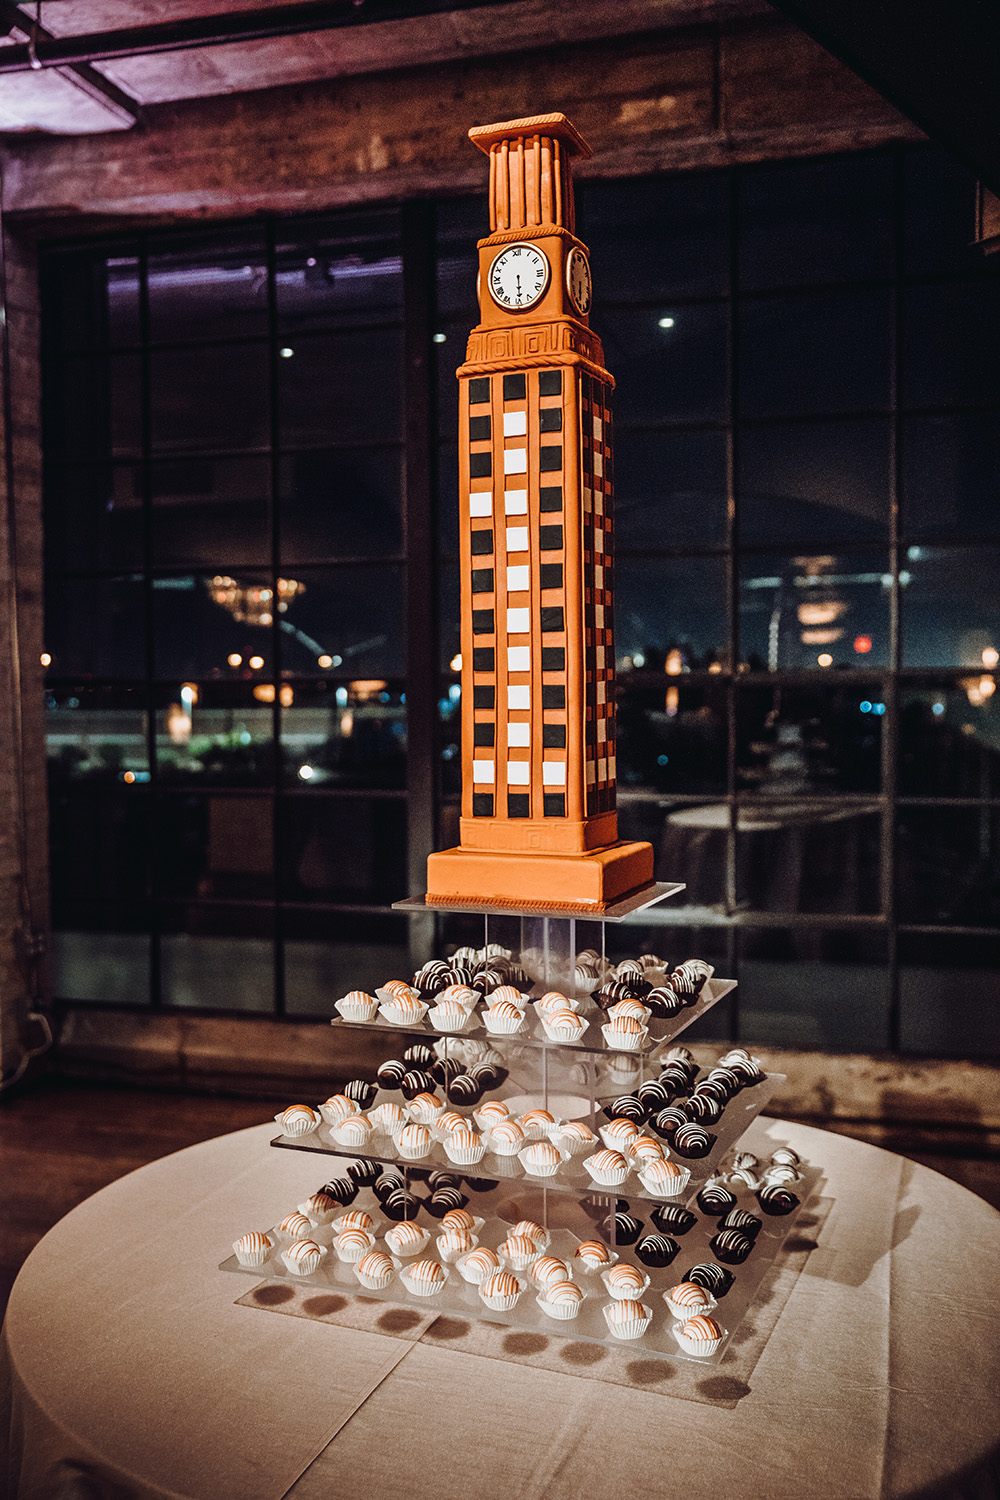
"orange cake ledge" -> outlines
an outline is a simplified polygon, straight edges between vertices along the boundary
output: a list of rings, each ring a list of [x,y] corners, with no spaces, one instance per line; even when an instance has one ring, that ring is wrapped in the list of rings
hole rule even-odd
[[[622,842],[586,853],[574,854],[509,852],[454,848],[428,856],[426,900],[428,904],[494,904],[520,908],[547,909],[576,908],[583,912],[598,912],[653,882],[654,860],[652,847],[649,843]]]

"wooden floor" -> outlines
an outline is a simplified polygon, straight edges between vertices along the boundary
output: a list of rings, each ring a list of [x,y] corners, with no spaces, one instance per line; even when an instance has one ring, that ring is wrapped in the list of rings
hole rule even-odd
[[[211,1097],[83,1084],[55,1078],[45,1078],[4,1098],[0,1110],[0,1313],[22,1262],[50,1227],[80,1202],[104,1186],[140,1166],[202,1140],[268,1120],[272,1112],[266,1101]],[[931,1152],[916,1138],[878,1126],[853,1126],[840,1131],[891,1148],[956,1180],[1000,1209],[1000,1160],[939,1147]]]

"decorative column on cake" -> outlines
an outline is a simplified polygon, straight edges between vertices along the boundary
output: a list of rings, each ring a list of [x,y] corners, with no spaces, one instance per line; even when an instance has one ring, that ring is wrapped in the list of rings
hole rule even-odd
[[[480,324],[470,334],[466,363],[460,367],[460,511],[463,792],[460,847],[429,856],[427,903],[508,905],[519,910],[575,909],[596,913],[651,884],[653,873],[652,845],[618,841],[614,728],[612,378],[604,367],[601,343],[589,326],[591,280],[586,247],[575,236],[570,157],[592,153],[565,115],[556,113],[472,129],[469,138],[490,157],[490,235],[479,243]]]

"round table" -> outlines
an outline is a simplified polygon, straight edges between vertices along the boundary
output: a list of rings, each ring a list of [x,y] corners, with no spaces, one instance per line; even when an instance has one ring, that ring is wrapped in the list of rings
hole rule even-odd
[[[128,1500],[182,1496],[199,1500],[358,1500],[397,1493],[413,1500],[600,1500],[623,1493],[633,1500],[754,1496],[754,1500],[897,1500],[904,1496],[983,1500],[1000,1495],[1000,1316],[994,1295],[1000,1252],[1000,1214],[958,1185],[890,1153],[810,1127],[762,1119],[753,1127],[758,1151],[784,1140],[825,1170],[830,1209],[748,1378],[685,1400],[671,1395],[660,1366],[657,1389],[625,1388],[563,1369],[537,1368],[449,1348],[447,1339],[414,1341],[234,1305],[255,1283],[217,1270],[238,1233],[272,1224],[327,1176],[324,1158],[268,1148],[274,1125],[256,1127],[189,1148],[130,1174],[74,1209],[33,1251],[14,1286],[0,1347],[0,1403],[9,1407],[9,1468],[0,1472],[9,1500]]]

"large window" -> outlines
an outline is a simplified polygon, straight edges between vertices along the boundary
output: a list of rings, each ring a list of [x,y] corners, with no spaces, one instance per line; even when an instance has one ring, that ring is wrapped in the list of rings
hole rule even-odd
[[[1000,267],[972,247],[973,182],[934,148],[909,147],[845,157],[580,187],[579,231],[592,248],[596,324],[616,381],[620,827],[655,844],[658,877],[686,880],[687,892],[613,938],[623,951],[700,952],[743,981],[714,1030],[762,1043],[952,1054],[1000,1053],[1000,708],[1000,520],[998,514]],[[388,907],[407,891],[436,817],[438,846],[456,841],[458,777],[456,369],[476,315],[474,243],[486,227],[482,196],[437,203],[433,214],[391,210],[51,249],[45,261],[49,714],[58,995],[63,999],[324,1015],[343,989],[406,969],[407,929]],[[405,631],[435,596],[440,628]],[[441,941],[464,940],[465,920],[441,919]],[[415,544],[432,527],[438,550]]]

